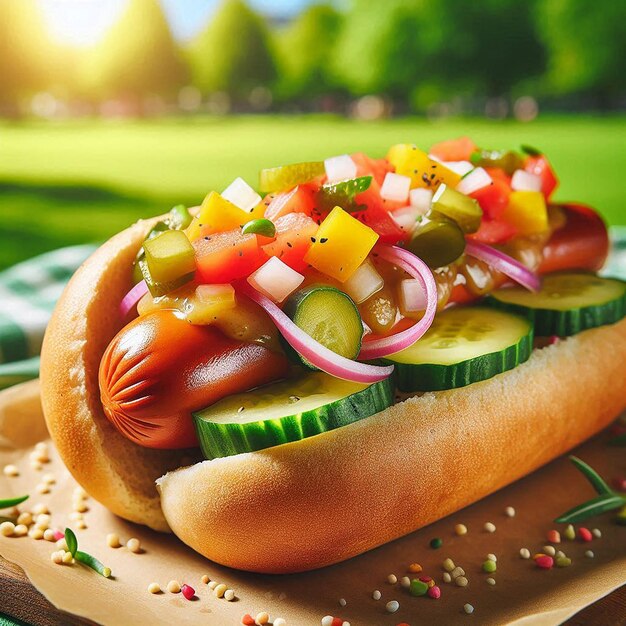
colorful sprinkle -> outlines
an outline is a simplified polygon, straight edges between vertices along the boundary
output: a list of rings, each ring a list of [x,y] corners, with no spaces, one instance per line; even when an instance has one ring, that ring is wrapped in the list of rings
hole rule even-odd
[[[374,590],[372,594],[372,598],[375,600],[380,600],[382,596],[381,592],[378,590]]]
[[[411,581],[409,591],[410,595],[415,597],[419,597],[424,595],[428,592],[429,586],[425,583],[419,580],[415,579]]]
[[[245,614],[241,619],[241,623],[245,626],[254,626],[255,622],[254,618],[250,615],[249,614]]]
[[[445,571],[450,572],[454,570],[455,566],[454,562],[451,558],[447,558],[443,561],[442,566]]]
[[[159,594],[161,591],[160,585],[156,582],[152,582],[148,587],[148,592],[152,594]]]
[[[556,558],[556,566],[561,568],[564,567],[569,567],[571,564],[571,559],[567,557],[563,556],[560,556]]]
[[[549,556],[550,556],[554,557],[556,553],[556,549],[551,545],[547,545],[543,547],[543,553]]]
[[[467,534],[468,531],[467,527],[463,524],[456,524],[455,527],[455,532],[458,536],[462,536]]]
[[[403,588],[407,588],[407,590],[410,586],[410,578],[407,576],[405,576],[400,579],[400,584]]]
[[[584,552],[585,556],[585,557],[590,558],[594,558],[595,556],[594,552],[592,550],[588,550]]]
[[[474,608],[472,604],[466,603],[463,608],[466,614],[471,614],[474,612]]]
[[[539,568],[544,569],[551,569],[554,564],[554,560],[551,556],[545,555],[537,555],[535,559],[535,563]]]
[[[421,572],[423,568],[420,564],[416,563],[411,563],[408,568],[408,572],[413,573],[417,573]]]
[[[182,584],[181,591],[184,597],[188,600],[192,600],[192,599],[195,595],[195,590],[190,586],[186,584]]]
[[[489,553],[486,558],[489,560],[496,562],[497,562],[497,558],[495,554],[491,553]]]
[[[489,576],[486,580],[486,583],[492,586],[494,586],[496,585],[496,581],[494,578],[490,577]]]
[[[428,589],[427,594],[430,598],[435,599],[439,599],[441,596],[441,590],[438,586],[434,585]]]
[[[489,559],[487,559],[487,560],[483,562],[482,567],[483,571],[487,573],[492,573],[496,571],[497,570],[497,566],[496,562]]]
[[[347,604],[347,600],[346,602],[345,598],[340,598],[338,602],[341,607],[345,607]]]
[[[433,538],[430,542],[430,547],[434,549],[438,549],[441,548],[443,544],[443,540],[441,538],[435,537],[437,538]]]
[[[449,572],[444,572],[442,578],[444,582],[449,583],[452,581],[452,578]]]
[[[556,530],[552,530],[548,531],[547,536],[547,541],[551,543],[557,544],[561,543],[561,538],[560,533]]]
[[[455,579],[455,584],[460,587],[466,587],[469,583],[468,579],[464,576],[460,576]]]
[[[519,552],[521,558],[525,559],[529,559],[530,557],[530,551],[526,548],[521,548]]]
[[[515,509],[511,506],[507,506],[505,509],[505,514],[506,516],[511,518],[515,517],[516,513]]]
[[[387,577],[387,582],[390,584],[396,584],[397,582],[397,576],[394,574],[389,574]]]
[[[592,533],[595,538],[600,538],[602,537],[602,533],[600,529],[596,528],[595,527],[592,531]]]
[[[575,532],[573,525],[569,524],[566,528],[563,534],[566,539],[569,540],[574,540],[576,535]]]
[[[486,532],[493,533],[496,531],[496,526],[491,522],[486,522],[483,527]]]
[[[400,607],[399,602],[395,600],[391,600],[385,605],[386,611],[389,613],[394,613],[398,611]]]
[[[585,527],[580,527],[578,530],[578,536],[582,541],[587,542],[591,542],[593,538],[593,536],[590,530]]]
[[[452,578],[454,579],[460,576],[466,575],[465,574],[465,572],[463,568],[457,565],[451,573]]]

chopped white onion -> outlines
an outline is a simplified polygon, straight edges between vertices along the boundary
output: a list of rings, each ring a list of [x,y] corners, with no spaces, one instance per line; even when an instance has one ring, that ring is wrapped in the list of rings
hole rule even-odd
[[[492,184],[493,180],[483,167],[477,167],[461,180],[456,187],[456,190],[467,195],[471,194]]]
[[[389,214],[401,230],[408,234],[412,233],[417,223],[417,219],[421,215],[416,207],[408,205],[408,206],[399,208]]]
[[[222,197],[246,212],[251,212],[261,201],[261,196],[254,191],[242,178],[238,177],[221,193]]]
[[[432,198],[431,204],[434,203],[438,202],[441,197],[447,189],[447,185],[445,183],[441,183],[438,187],[434,194]]]
[[[206,284],[198,285],[195,290],[195,294],[199,301],[203,303],[209,303],[215,299],[232,299],[235,303],[235,291],[233,285],[226,283],[228,284]]]
[[[329,158],[324,161],[325,170],[327,178],[327,182],[332,183],[355,178],[357,174],[357,166],[349,155],[346,154]]]
[[[513,174],[511,181],[511,188],[516,191],[542,191],[542,180],[538,175],[527,172],[524,170],[518,169]]]
[[[343,286],[347,294],[358,304],[363,302],[383,288],[384,284],[384,280],[377,271],[372,262],[368,259],[362,264],[357,269],[348,280],[344,282]]]
[[[247,278],[248,283],[258,291],[275,302],[279,303],[285,300],[304,280],[304,276],[300,274],[287,265],[277,257],[271,257],[267,262]]]
[[[410,189],[409,197],[410,205],[418,210],[418,215],[425,215],[430,210],[433,196],[432,190],[424,188]]]
[[[401,308],[407,312],[417,312],[425,310],[427,305],[427,297],[421,282],[416,279],[405,279],[400,282],[399,287],[399,293]]]
[[[470,172],[474,169],[474,165],[468,161],[446,161],[441,164],[448,169],[460,175],[460,176],[464,176]]]
[[[411,183],[411,179],[407,176],[400,175],[389,171],[386,175],[380,190],[380,194],[383,199],[399,202],[408,202]]]

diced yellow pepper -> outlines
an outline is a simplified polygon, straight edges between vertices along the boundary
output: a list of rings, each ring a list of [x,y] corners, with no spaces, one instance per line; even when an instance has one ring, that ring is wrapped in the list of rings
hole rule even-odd
[[[391,147],[387,155],[387,160],[395,167],[396,173],[411,177],[411,188],[430,188],[435,189],[443,183],[452,188],[456,187],[462,177],[437,161],[430,159],[428,155],[413,144],[397,144]]]
[[[520,235],[527,235],[545,232],[548,228],[548,213],[543,193],[538,191],[513,191],[510,195],[508,204],[503,214],[503,219],[507,222],[516,227]]]
[[[319,271],[337,280],[342,283],[349,279],[366,258],[378,239],[378,234],[370,228],[353,217],[340,207],[336,206],[323,221],[316,234],[315,240],[305,255],[304,260]]]
[[[223,232],[236,229],[248,222],[251,218],[252,213],[246,212],[222,197],[219,193],[212,191],[205,198],[200,208],[199,214],[192,222],[186,230],[187,235],[191,241],[195,241],[201,237],[218,232]]]

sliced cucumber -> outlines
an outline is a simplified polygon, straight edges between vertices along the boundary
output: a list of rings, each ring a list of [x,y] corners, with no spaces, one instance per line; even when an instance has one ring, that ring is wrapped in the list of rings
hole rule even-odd
[[[536,336],[570,336],[587,329],[617,322],[626,315],[626,282],[615,279],[602,278],[593,274],[576,272],[550,274],[544,277],[541,291],[532,293],[521,287],[515,287],[497,290],[489,297],[489,304],[499,308],[521,314],[527,317],[533,322]]]
[[[396,385],[403,392],[442,390],[465,386],[486,379],[513,368],[528,359],[532,351],[533,339],[532,325],[526,318],[484,307],[460,307],[448,309],[437,314],[431,327],[423,337],[408,348],[387,358],[396,365]]]
[[[302,439],[344,426],[379,412],[390,406],[394,399],[393,383],[389,379],[369,385],[345,381],[321,372],[311,372],[295,380],[284,381],[265,386],[252,391],[230,396],[200,411],[193,413],[194,424],[203,453],[207,459],[222,457],[258,450]]]
[[[294,323],[317,341],[334,352],[349,359],[355,359],[360,351],[363,334],[363,324],[358,310],[352,299],[345,293],[333,287],[324,285],[312,285],[296,292],[289,298],[284,307],[284,312],[292,319]],[[296,356],[298,361],[311,369],[317,369],[288,347],[288,353]]]

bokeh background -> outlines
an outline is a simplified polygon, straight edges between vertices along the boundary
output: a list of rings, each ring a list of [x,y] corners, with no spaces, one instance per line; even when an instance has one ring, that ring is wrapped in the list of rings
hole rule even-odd
[[[626,157],[626,2],[589,0],[337,0],[324,3],[303,0],[0,0],[0,269],[35,254],[64,245],[104,239],[140,217],[157,214],[178,203],[197,204],[210,189],[221,190],[238,174],[255,186],[259,168],[360,150],[382,157],[393,142],[414,142],[426,149],[435,141],[467,134],[485,148],[514,148],[523,143],[539,147],[551,158],[562,181],[557,198],[582,200],[599,208],[611,224],[626,224],[624,184]]]

